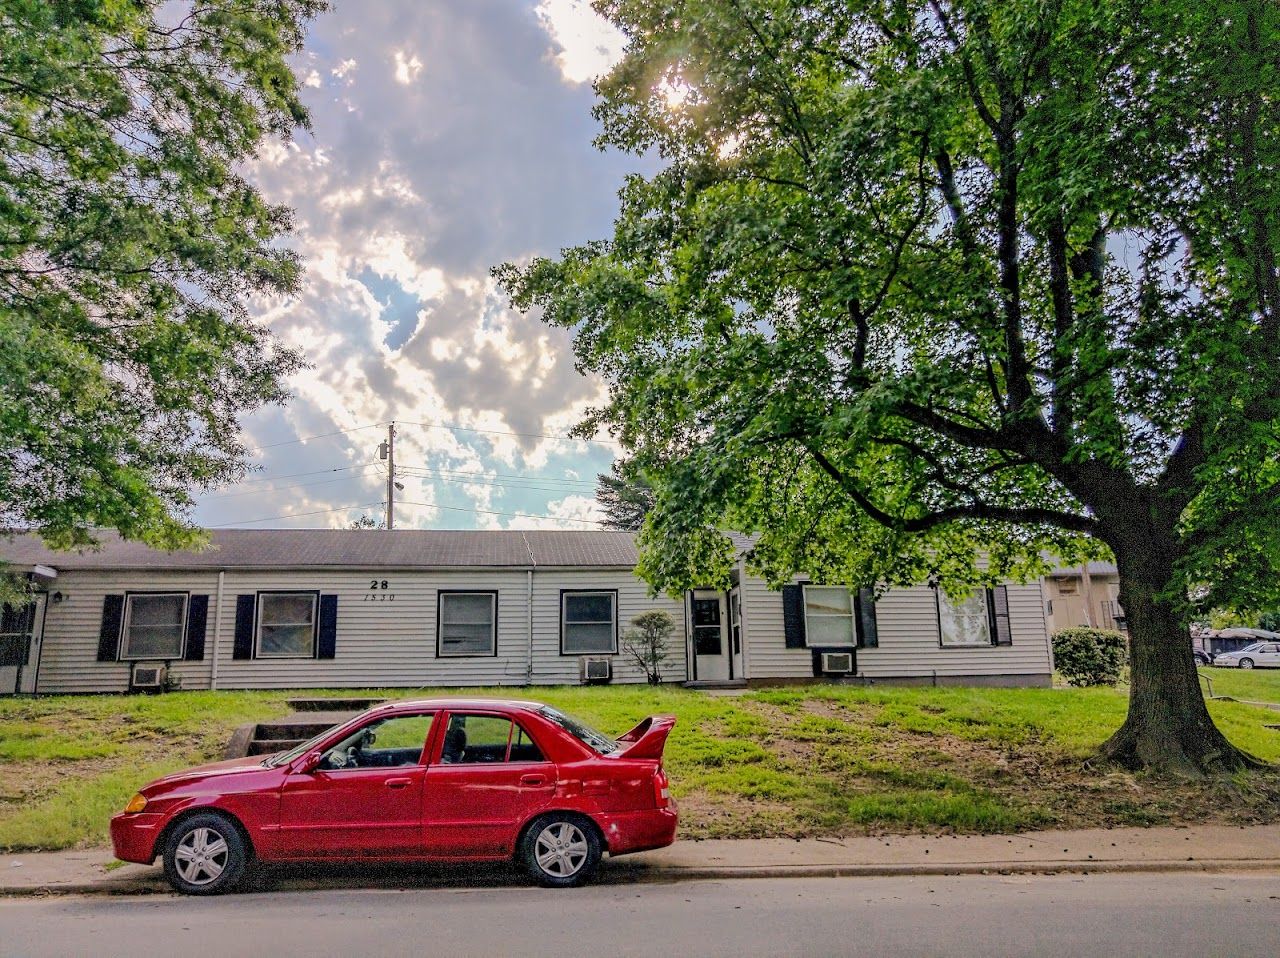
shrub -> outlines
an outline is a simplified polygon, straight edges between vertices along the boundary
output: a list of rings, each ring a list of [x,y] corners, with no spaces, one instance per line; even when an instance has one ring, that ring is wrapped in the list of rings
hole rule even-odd
[[[1052,639],[1056,667],[1071,686],[1116,685],[1127,658],[1127,637],[1119,631],[1088,628],[1068,628],[1055,633]]]
[[[669,652],[669,641],[675,630],[675,622],[666,611],[654,610],[638,615],[630,621],[632,626],[623,636],[623,651],[632,657],[645,672],[649,685],[657,685],[662,682],[661,667]]]

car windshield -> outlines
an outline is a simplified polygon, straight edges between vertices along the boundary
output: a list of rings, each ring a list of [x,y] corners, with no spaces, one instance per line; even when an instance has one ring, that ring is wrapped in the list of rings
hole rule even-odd
[[[264,759],[262,765],[269,767],[279,767],[299,757],[318,746],[334,729],[329,728],[312,738],[284,752],[271,755]]]
[[[1231,654],[1239,654],[1245,652],[1251,652],[1260,650],[1265,643],[1259,642],[1255,642]]]
[[[621,746],[614,740],[581,722],[547,706],[538,709],[538,714],[557,725],[600,754],[610,754],[619,750]]]

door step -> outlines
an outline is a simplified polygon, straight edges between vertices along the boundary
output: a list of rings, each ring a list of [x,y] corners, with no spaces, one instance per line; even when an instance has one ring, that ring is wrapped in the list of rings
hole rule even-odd
[[[747,688],[748,684],[747,679],[735,679],[733,680],[696,680],[683,682],[683,687],[696,690],[733,689]]]
[[[302,712],[266,722],[244,725],[236,730],[224,753],[225,759],[273,753],[287,750],[336,726],[344,723],[363,709],[350,711],[318,711]]]

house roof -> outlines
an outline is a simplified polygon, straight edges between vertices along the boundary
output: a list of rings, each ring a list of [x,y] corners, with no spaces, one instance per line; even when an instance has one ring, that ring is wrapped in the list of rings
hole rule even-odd
[[[1094,576],[1116,575],[1118,571],[1114,563],[1095,561],[1089,561],[1087,565],[1089,575]],[[1081,566],[1064,566],[1056,568],[1048,575],[1053,578],[1062,578],[1079,577],[1081,573]]]
[[[120,538],[114,533],[99,533],[99,549],[64,552],[49,549],[33,534],[0,539],[0,562],[22,569],[41,564],[59,570],[168,569],[297,568],[423,568],[530,567],[532,561],[538,567],[634,567],[638,557],[633,533],[598,531],[456,531],[434,530],[234,529],[211,531],[211,546],[206,550],[166,552]]]

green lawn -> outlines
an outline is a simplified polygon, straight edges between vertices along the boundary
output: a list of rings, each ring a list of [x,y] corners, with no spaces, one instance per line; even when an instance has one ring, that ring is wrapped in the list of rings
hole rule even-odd
[[[996,832],[1042,827],[1204,821],[1246,822],[1280,817],[1280,778],[1270,772],[1226,782],[1173,786],[1118,772],[1086,769],[1081,762],[1122,721],[1125,694],[1108,689],[918,689],[823,686],[762,690],[739,696],[713,696],[670,687],[538,688],[527,692],[616,735],[649,713],[674,712],[680,721],[668,744],[666,763],[682,810],[683,837],[797,836],[900,831]],[[104,843],[107,818],[146,780],[196,762],[218,757],[235,726],[284,714],[295,691],[271,692],[185,692],[156,696],[87,696],[0,700],[0,849],[57,848]],[[1279,713],[1234,702],[1211,701],[1209,709],[1231,740],[1261,758],[1280,763]],[[1209,669],[1217,693],[1280,702],[1280,675]],[[463,693],[519,697],[525,689],[471,690]],[[386,696],[426,695],[425,690],[392,690]]]
[[[1270,702],[1280,704],[1280,669],[1263,669],[1243,670],[1236,668],[1201,667],[1199,671],[1202,679],[1206,678],[1212,682],[1214,694],[1248,700]]]

